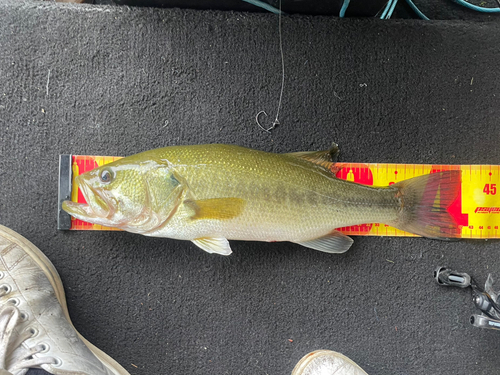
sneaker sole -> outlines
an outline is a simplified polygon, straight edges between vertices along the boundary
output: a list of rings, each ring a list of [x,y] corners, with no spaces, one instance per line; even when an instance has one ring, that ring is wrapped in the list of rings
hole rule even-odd
[[[57,271],[52,263],[41,250],[21,235],[6,227],[0,225],[0,235],[21,247],[38,265],[43,271],[50,282],[56,294],[58,300],[63,309],[66,318],[73,327],[80,338],[98,359],[115,375],[130,375],[121,365],[108,355],[85,339],[76,329],[71,321],[67,307],[63,284]]]
[[[301,358],[301,360],[297,363],[292,372],[292,375],[302,375],[306,367],[315,359],[322,356],[326,356],[326,355],[335,357],[344,361],[352,365],[356,370],[356,374],[368,374],[352,360],[344,355],[340,353],[329,350],[317,350],[308,354]],[[339,375],[347,374],[347,372],[338,372]]]

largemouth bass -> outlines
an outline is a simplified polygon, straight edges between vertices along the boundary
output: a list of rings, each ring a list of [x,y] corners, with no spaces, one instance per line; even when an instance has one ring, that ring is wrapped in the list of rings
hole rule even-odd
[[[63,202],[63,209],[76,218],[89,222],[150,236],[189,240],[207,252],[229,255],[231,250],[228,240],[269,241],[289,241],[314,249],[331,253],[344,253],[354,241],[350,238],[334,228],[367,223],[384,223],[418,235],[434,238],[453,238],[458,236],[460,229],[446,210],[456,197],[460,186],[460,171],[444,171],[403,181],[387,187],[372,187],[337,179],[333,171],[338,149],[336,145],[325,151],[282,154],[269,153],[232,145],[210,144],[211,145],[174,146],[147,151],[121,159],[78,176],[76,180],[87,202],[83,204],[67,201]]]

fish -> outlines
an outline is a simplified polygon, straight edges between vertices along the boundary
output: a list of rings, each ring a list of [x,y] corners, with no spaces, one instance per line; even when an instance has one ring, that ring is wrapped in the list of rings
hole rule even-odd
[[[339,168],[335,165],[339,150],[336,144],[325,150],[277,154],[228,144],[207,144],[203,145],[172,146],[151,150],[126,157],[94,169],[75,178],[87,203],[63,201],[62,209],[77,219],[148,236],[191,241],[206,252],[224,255],[232,254],[229,240],[280,242],[287,241],[328,253],[343,253],[351,247],[353,240],[336,229],[343,227],[371,223],[383,223],[414,234],[435,239],[451,239],[459,237],[461,230],[447,209],[456,198],[460,188],[461,174],[459,170],[442,171],[409,179],[384,187],[369,186],[339,179],[334,175]]]

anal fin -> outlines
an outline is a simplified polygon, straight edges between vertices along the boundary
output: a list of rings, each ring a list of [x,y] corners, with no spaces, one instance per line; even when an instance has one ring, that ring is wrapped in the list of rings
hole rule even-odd
[[[324,252],[329,253],[343,253],[347,251],[351,246],[354,241],[351,238],[336,230],[335,230],[327,235],[319,238],[307,241],[297,243],[305,247]]]
[[[230,255],[232,252],[228,240],[225,238],[212,238],[206,237],[204,238],[199,238],[191,241],[196,245],[205,251],[209,253],[216,253],[222,255]]]

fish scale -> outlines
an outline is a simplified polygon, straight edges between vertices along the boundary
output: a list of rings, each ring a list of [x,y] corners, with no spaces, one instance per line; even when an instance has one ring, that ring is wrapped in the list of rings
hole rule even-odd
[[[155,153],[151,151],[152,155],[169,160],[180,175],[186,178],[187,184],[192,191],[195,199],[234,197],[245,199],[247,203],[242,214],[230,221],[191,222],[186,215],[186,220],[174,220],[166,227],[173,227],[188,231],[188,226],[192,226],[190,233],[208,232],[209,234],[222,233],[228,238],[250,240],[283,241],[301,241],[326,235],[338,226],[353,223],[376,219],[390,221],[395,219],[399,203],[394,197],[395,191],[380,190],[353,184],[347,184],[334,178],[331,172],[306,160],[233,146],[214,145],[205,151],[206,145],[197,146],[165,148],[166,152]],[[161,236],[163,232],[159,231],[151,235]],[[173,233],[167,233],[166,237],[174,237]],[[149,158],[146,151],[141,157]],[[385,204],[386,210],[379,206]],[[204,225],[211,229],[203,229]]]

